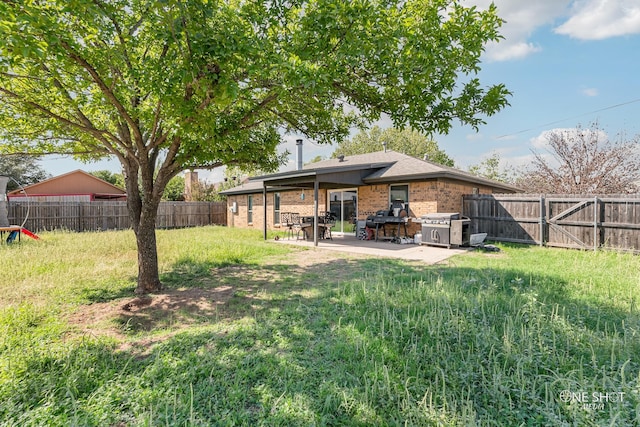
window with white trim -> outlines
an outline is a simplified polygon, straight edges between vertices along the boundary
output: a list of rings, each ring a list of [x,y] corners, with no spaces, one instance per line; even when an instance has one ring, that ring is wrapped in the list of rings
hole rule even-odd
[[[409,184],[404,184],[400,185],[390,185],[390,206],[394,200],[402,200],[404,203],[405,209],[408,213],[409,209]]]
[[[274,204],[273,202],[274,210],[274,224],[280,224],[280,199],[281,201],[280,193],[274,193]]]

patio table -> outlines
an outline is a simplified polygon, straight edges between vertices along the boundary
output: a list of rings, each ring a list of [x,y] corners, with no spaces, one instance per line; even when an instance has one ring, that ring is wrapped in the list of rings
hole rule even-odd
[[[332,239],[331,232],[332,227],[335,225],[335,222],[327,221],[326,215],[317,217],[318,233],[319,238],[324,239]],[[311,237],[311,233],[314,221],[314,216],[305,216],[301,218],[301,222],[300,226],[304,234],[304,238],[307,239]]]

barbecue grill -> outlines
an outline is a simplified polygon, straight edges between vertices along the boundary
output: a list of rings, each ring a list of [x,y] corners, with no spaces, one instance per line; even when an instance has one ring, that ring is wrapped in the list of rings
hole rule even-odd
[[[405,238],[407,235],[407,226],[408,218],[404,209],[404,202],[401,200],[394,200],[389,209],[377,211],[375,215],[368,216],[366,222],[366,228],[375,229],[375,240],[384,239],[396,242],[400,242],[401,227],[403,229]],[[391,225],[396,227],[391,236],[387,236],[385,225]],[[382,231],[384,238],[379,236],[379,231]]]
[[[452,246],[468,246],[470,239],[470,219],[466,217],[462,217],[459,213],[434,213],[421,216],[420,220],[421,224],[422,240],[420,244],[438,246],[443,246],[449,248]]]

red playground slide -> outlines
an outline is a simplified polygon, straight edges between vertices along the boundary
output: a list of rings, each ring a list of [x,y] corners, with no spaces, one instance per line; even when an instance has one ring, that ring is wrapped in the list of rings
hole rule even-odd
[[[21,228],[21,233],[36,240],[39,240],[40,238],[39,236],[25,228]]]

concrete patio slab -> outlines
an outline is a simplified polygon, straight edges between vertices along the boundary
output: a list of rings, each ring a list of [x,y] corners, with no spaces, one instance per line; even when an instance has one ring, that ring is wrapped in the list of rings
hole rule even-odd
[[[357,239],[352,236],[334,236],[332,240],[319,240],[317,249],[360,254],[382,257],[395,258],[406,260],[420,261],[430,264],[441,262],[455,255],[464,253],[469,250],[464,248],[449,249],[442,247],[437,247],[412,244],[399,244],[386,241],[366,241]],[[285,239],[280,239],[276,243],[293,245],[314,248],[313,242],[305,240]]]

